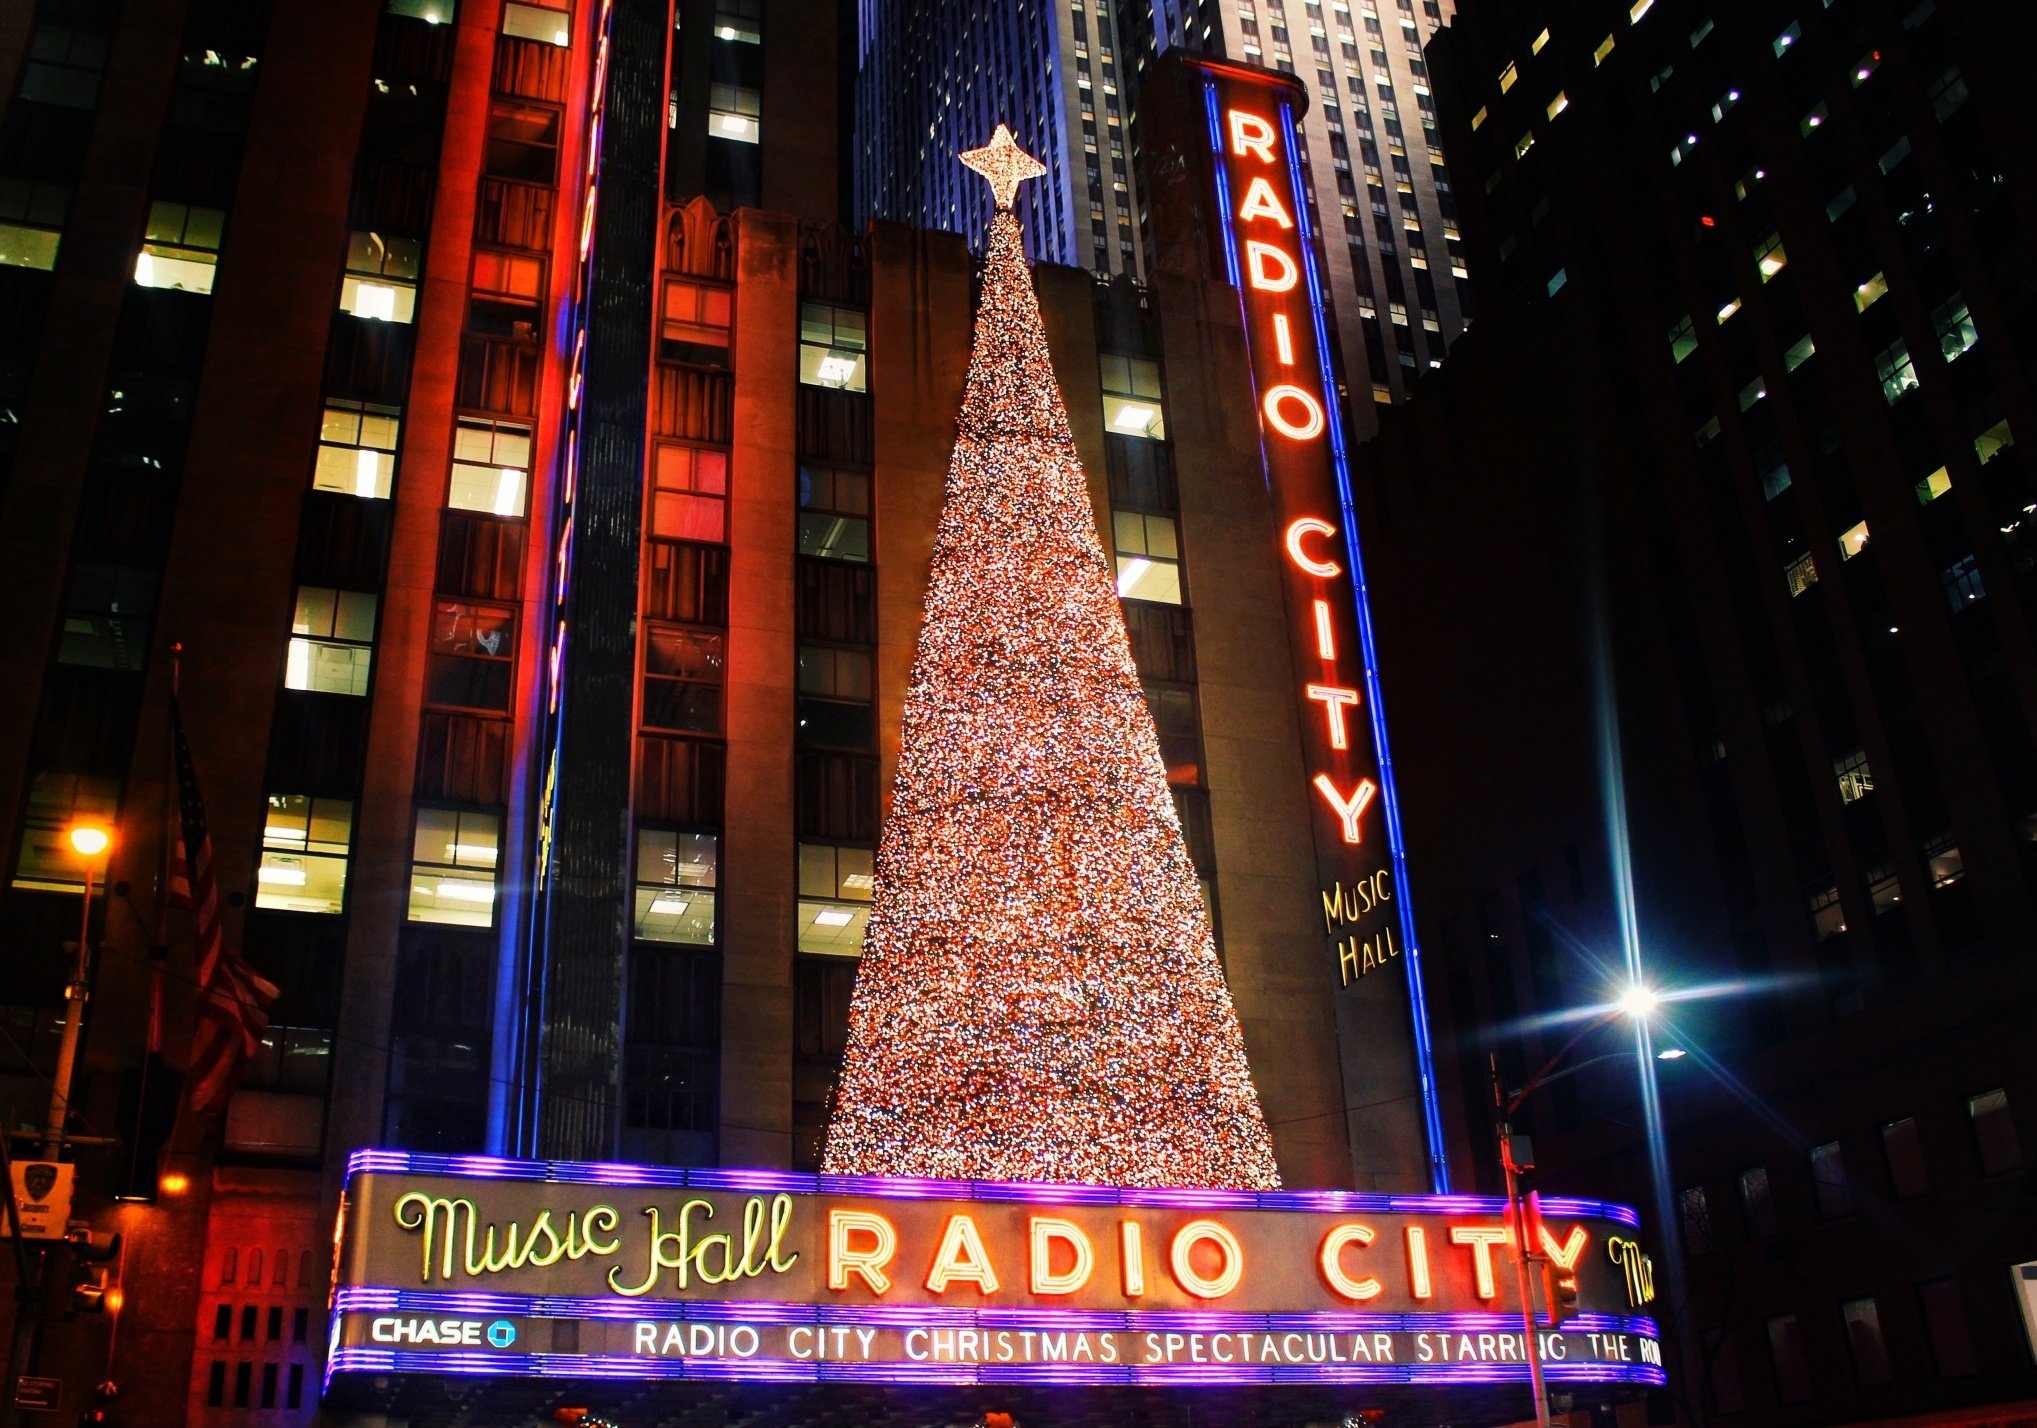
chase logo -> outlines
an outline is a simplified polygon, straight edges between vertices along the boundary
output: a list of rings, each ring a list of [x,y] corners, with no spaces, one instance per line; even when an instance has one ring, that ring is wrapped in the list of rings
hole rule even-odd
[[[486,1335],[489,1345],[499,1349],[509,1348],[516,1341],[517,1333],[515,1325],[507,1320],[498,1320],[487,1326]]]

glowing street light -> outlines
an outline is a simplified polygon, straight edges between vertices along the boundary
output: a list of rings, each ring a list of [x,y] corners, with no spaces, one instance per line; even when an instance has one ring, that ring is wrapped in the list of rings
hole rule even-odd
[[[72,826],[69,832],[69,841],[74,851],[84,858],[93,859],[106,852],[112,841],[110,833],[104,828],[95,824],[80,823]]]

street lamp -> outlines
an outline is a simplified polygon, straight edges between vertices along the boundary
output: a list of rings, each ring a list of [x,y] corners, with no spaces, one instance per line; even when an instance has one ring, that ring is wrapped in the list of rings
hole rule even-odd
[[[84,1008],[89,999],[90,973],[90,917],[96,864],[112,847],[112,834],[105,826],[81,820],[69,829],[69,842],[84,864],[84,880],[80,931],[71,982],[66,989],[67,1008],[54,1077],[42,1151],[44,1158],[54,1160],[59,1156],[64,1139],[71,1086],[81,1037]]]
[[[1500,1082],[1496,1056],[1489,1056],[1495,1104],[1499,1112],[1497,1132],[1502,1166],[1504,1171],[1509,1219],[1515,1245],[1515,1265],[1537,1428],[1551,1428],[1528,1267],[1531,1258],[1539,1258],[1538,1247],[1530,1244],[1525,1208],[1518,1190],[1518,1174],[1534,1167],[1531,1153],[1524,1138],[1515,1138],[1509,1122],[1529,1096],[1545,1082],[1569,1054],[1593,1032],[1624,1017],[1639,1023],[1647,1020],[1662,1001],[1658,993],[1638,981],[1624,990],[1610,1009],[1585,1024],[1519,1089],[1508,1097]]]

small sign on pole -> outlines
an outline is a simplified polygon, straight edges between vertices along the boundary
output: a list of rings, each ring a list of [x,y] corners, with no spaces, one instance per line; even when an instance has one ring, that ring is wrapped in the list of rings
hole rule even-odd
[[[54,1240],[64,1238],[73,1198],[75,1166],[69,1163],[46,1161],[16,1161],[12,1163],[14,1201],[19,1210],[22,1238],[34,1240]],[[5,1201],[0,1201],[0,1238],[13,1237],[14,1229]]]
[[[62,1379],[24,1375],[17,1378],[13,1402],[16,1407],[26,1411],[56,1411],[62,1394]]]

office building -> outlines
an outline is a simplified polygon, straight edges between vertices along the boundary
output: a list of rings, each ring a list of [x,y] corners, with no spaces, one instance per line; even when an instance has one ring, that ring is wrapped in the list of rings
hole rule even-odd
[[[1329,4],[1247,0],[1112,4],[1031,0],[1019,5],[946,5],[917,0],[863,0],[859,37],[855,212],[973,235],[988,221],[987,202],[953,174],[946,157],[1004,118],[1051,171],[1023,214],[1035,253],[1052,261],[1144,277],[1157,269],[1152,182],[1139,112],[1141,83],[1170,48],[1229,58],[1295,75],[1308,90],[1304,151],[1326,295],[1336,320],[1350,427],[1360,437],[1373,430],[1375,405],[1404,398],[1417,374],[1436,365],[1470,316],[1466,263],[1423,49],[1449,15],[1443,0],[1329,0]]]
[[[1718,5],[1497,3],[1464,14],[1429,48],[1482,316],[1447,365],[1357,458],[1378,607],[1421,614],[1382,631],[1402,765],[1450,1098],[1470,1131],[1452,1158],[1496,1185],[1487,1055],[1516,1089],[1637,972],[1668,995],[1644,1049],[1659,1093],[1663,1175],[1655,1181],[1632,1037],[1599,1029],[1528,1105],[1544,1193],[1591,1183],[1673,1216],[1682,1254],[1658,1265],[1680,1422],[1979,1422],[2025,1415],[2036,1388],[2030,1333],[2032,1084],[2029,1052],[2037,653],[2029,638],[2031,361],[2032,168],[2019,117],[2036,36],[2021,9],[1945,0]]]
[[[68,1413],[106,1407],[127,1424],[309,1421],[321,1390],[334,1217],[348,1154],[364,1147],[674,1165],[811,1167],[835,1069],[969,340],[972,264],[960,235],[835,224],[833,7],[583,5],[398,0],[348,11],[197,0],[186,13],[48,0],[8,65],[0,290],[7,298],[0,595],[21,635],[0,658],[0,789],[5,789],[6,1099],[15,1126],[41,1124],[65,1013],[65,968],[89,874],[95,987],[69,1128],[80,1176],[73,1216],[125,1236],[111,1315],[51,1316],[40,1346]],[[1282,1173],[1292,1185],[1426,1190],[1421,1145],[1353,1134],[1369,1113],[1333,1004],[1335,964],[1292,951],[1319,946],[1321,805],[1302,763],[1312,706],[1301,696],[1236,294],[1220,283],[1169,277],[1148,288],[1045,265],[1035,281],[1194,864],[1203,878]],[[205,817],[225,939],[279,994],[224,1116],[167,1115],[165,1068],[184,1064],[196,997],[192,913],[166,905],[178,798],[170,730],[172,681]],[[65,835],[86,820],[111,827],[112,853],[88,872]],[[162,988],[163,1061],[148,1059],[153,987]]]

